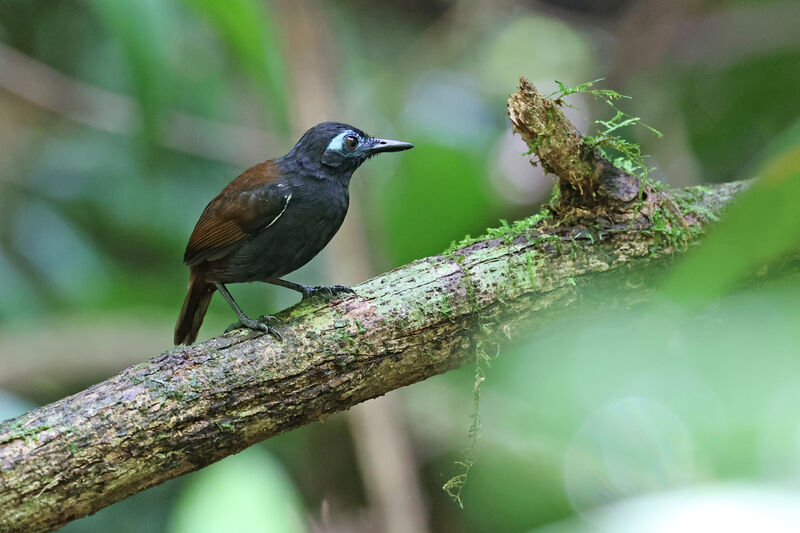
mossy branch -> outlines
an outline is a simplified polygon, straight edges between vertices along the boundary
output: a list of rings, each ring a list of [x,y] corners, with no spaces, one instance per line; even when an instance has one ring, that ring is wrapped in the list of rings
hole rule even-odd
[[[632,215],[592,226],[539,216],[497,229],[488,237],[440,255],[419,260],[355,286],[357,296],[331,302],[310,300],[281,313],[278,327],[285,340],[239,331],[158,355],[84,391],[0,424],[0,531],[32,533],[54,529],[152,486],[200,468],[272,436],[347,409],[356,404],[475,360],[476,346],[491,354],[491,347],[530,334],[567,311],[608,280],[621,280],[617,302],[638,301],[650,290],[631,266],[653,266],[661,259],[683,250],[747,183],[689,188],[672,194],[668,211],[656,202]],[[580,193],[580,199],[594,191],[593,210],[601,213],[603,177],[567,129],[552,138],[565,139],[576,151],[571,158],[562,151],[539,155],[551,165],[561,165],[577,183],[589,177],[593,187]],[[521,109],[514,126],[522,131],[533,131],[533,109]],[[611,203],[607,209],[621,215],[620,204]],[[540,113],[555,113],[545,106]],[[633,275],[636,282],[623,283]]]

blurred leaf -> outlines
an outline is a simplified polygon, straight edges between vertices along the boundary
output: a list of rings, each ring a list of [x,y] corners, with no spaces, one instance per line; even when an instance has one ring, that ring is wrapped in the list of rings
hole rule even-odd
[[[690,142],[706,172],[715,182],[750,177],[742,174],[748,170],[754,153],[758,153],[776,136],[800,115],[800,67],[800,50],[787,50],[753,60],[742,61],[722,70],[703,68],[687,73],[685,81],[678,84],[683,100],[682,105]]]
[[[0,249],[0,293],[2,297],[0,301],[0,323],[9,320],[26,316],[41,316],[49,311],[47,304],[54,304],[47,298],[49,291],[42,295],[41,289],[24,269],[24,265],[15,265],[9,258],[7,253]]]
[[[467,68],[474,70],[480,75],[486,89],[504,98],[517,84],[521,73],[536,82],[546,80],[549,87],[552,79],[558,79],[573,83],[581,81],[597,74],[593,61],[592,50],[580,32],[555,18],[550,18],[538,15],[519,16],[506,20],[507,24],[481,43],[473,54],[465,58]]]
[[[800,218],[797,214],[800,200],[800,172],[794,172],[777,181],[760,180],[733,205],[719,225],[711,230],[707,239],[678,265],[663,287],[666,292],[681,301],[698,304],[716,298],[732,288],[747,275],[755,273],[756,269],[796,248],[800,242]]]
[[[464,490],[464,513],[469,524],[474,525],[472,531],[487,531],[520,532],[537,523],[544,523],[571,515],[571,507],[562,489],[561,464],[537,459],[533,453],[526,457],[493,448],[480,456],[470,474],[470,479]]]
[[[168,53],[170,49],[170,39],[178,30],[172,27],[170,3],[157,0],[90,0],[89,4],[108,27],[111,36],[121,42],[129,64],[134,91],[141,107],[144,136],[151,141],[157,138],[158,131],[159,115],[166,102],[170,99],[172,86],[171,71],[168,67]]]
[[[264,3],[253,0],[231,0],[224,2],[213,0],[184,0],[184,2],[203,14],[217,30],[244,69],[258,85],[263,94],[266,106],[278,127],[288,131],[286,72],[281,46],[282,41],[271,13],[264,7]]]
[[[104,260],[101,254],[86,238],[84,234],[52,206],[43,202],[22,202],[13,222],[12,231],[12,242],[18,253],[26,258],[30,266],[35,269],[40,283],[47,284],[49,289],[54,290],[58,296],[73,304],[86,304],[102,300],[109,283]],[[32,311],[23,307],[20,311]]]
[[[473,531],[516,532],[599,505],[642,494],[726,478],[794,481],[800,472],[800,418],[796,415],[800,399],[796,385],[800,369],[800,313],[798,285],[781,284],[726,297],[719,305],[699,313],[687,313],[685,309],[656,301],[630,310],[590,309],[590,302],[583,302],[584,309],[539,331],[524,345],[503,350],[488,372],[482,390],[481,418],[483,425],[479,456],[464,492],[464,514]],[[415,432],[431,456],[443,448],[455,455],[466,445],[471,369],[465,368],[419,384],[405,397],[411,406]],[[436,460],[446,472],[451,457],[443,456]],[[605,303],[616,297],[613,292],[596,298]]]
[[[237,455],[231,456],[192,475],[188,480],[179,498],[167,529],[168,533],[217,533],[225,531],[248,533],[289,533],[307,531],[301,517],[302,507],[292,484],[278,463],[262,448],[254,446]]]
[[[485,180],[486,154],[446,147],[435,140],[424,140],[414,137],[417,148],[403,157],[389,182],[384,185],[378,205],[382,208],[380,214],[387,242],[386,246],[394,266],[417,258],[442,252],[453,240],[461,240],[465,233],[481,234],[489,224],[496,221],[492,214],[494,204],[493,197]]]
[[[780,179],[780,176],[796,171],[800,171],[800,120],[798,120],[790,127],[784,133],[774,140],[767,150],[767,154],[761,164],[761,169],[758,174],[769,180],[774,179]]]
[[[170,507],[182,485],[182,478],[178,478],[141,492],[100,510],[96,513],[71,522],[59,529],[59,533],[161,533],[165,531],[165,524],[169,516]]]
[[[708,237],[676,267],[664,286],[666,292],[681,301],[698,304],[716,298],[732,288],[746,276],[754,274],[758,268],[780,258],[789,251],[798,250],[800,245],[800,217],[797,212],[800,201],[800,127],[793,127],[775,143],[777,147],[762,165],[759,179],[750,190],[746,191],[726,213],[720,223],[710,231]]]

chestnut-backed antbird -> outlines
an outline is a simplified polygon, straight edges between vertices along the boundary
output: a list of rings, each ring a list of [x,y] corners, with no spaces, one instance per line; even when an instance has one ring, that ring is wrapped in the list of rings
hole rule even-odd
[[[374,138],[350,125],[326,121],[309,129],[286,155],[253,166],[234,179],[206,206],[195,227],[185,251],[184,261],[190,268],[188,291],[176,325],[174,339],[175,344],[192,344],[195,340],[214,292],[218,291],[236,313],[240,326],[279,335],[269,324],[270,317],[252,319],[239,307],[225,286],[229,283],[262,281],[299,291],[304,299],[318,294],[329,296],[353,290],[344,286],[307,286],[280,279],[285,275],[303,266],[322,250],[341,226],[349,205],[349,181],[354,171],[369,158],[379,153],[407,150],[414,146],[410,143]]]

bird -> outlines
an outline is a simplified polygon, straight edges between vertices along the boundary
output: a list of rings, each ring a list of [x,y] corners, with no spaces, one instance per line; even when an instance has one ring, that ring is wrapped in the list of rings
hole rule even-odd
[[[275,318],[267,315],[256,319],[250,318],[235,301],[226,286],[231,283],[266,282],[300,292],[303,300],[318,295],[329,298],[354,291],[345,285],[309,286],[280,279],[306,264],[324,248],[341,226],[349,206],[349,183],[352,175],[366,160],[380,153],[403,151],[413,148],[412,143],[371,137],[356,127],[341,122],[323,122],[307,130],[287,154],[255,165],[241,173],[207,204],[196,224],[186,247],[184,261],[190,271],[187,293],[174,331],[174,343],[190,345],[195,342],[213,294],[218,291],[239,319],[228,329],[242,327],[269,333],[280,340],[280,335],[269,323]]]

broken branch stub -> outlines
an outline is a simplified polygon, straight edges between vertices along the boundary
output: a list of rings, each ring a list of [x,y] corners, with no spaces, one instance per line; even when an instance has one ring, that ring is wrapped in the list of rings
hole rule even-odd
[[[557,101],[543,96],[528,79],[521,76],[518,93],[510,95],[508,102],[508,113],[513,126],[513,131],[520,134],[537,158],[531,163],[541,165],[542,169],[557,176],[559,193],[558,204],[552,207],[558,211],[583,212],[587,211],[595,215],[601,214],[618,222],[632,218],[635,203],[640,197],[646,201],[653,191],[637,177],[621,170],[604,158],[596,148],[587,145],[580,134],[564,115]]]

